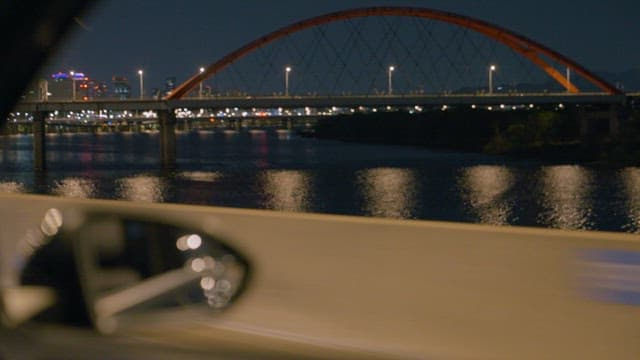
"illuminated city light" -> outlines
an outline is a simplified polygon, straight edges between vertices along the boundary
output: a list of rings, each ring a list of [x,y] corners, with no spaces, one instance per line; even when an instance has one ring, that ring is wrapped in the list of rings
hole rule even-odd
[[[196,258],[191,261],[191,269],[195,272],[199,272],[197,273],[204,271],[206,267],[206,265],[203,259],[199,258]]]
[[[63,223],[63,217],[61,211],[55,208],[50,208],[52,209],[47,210],[41,223],[40,229],[46,236],[51,236],[56,235]]]
[[[207,276],[208,277],[203,277],[200,282],[200,285],[202,289],[207,290],[212,290],[214,287],[216,283],[215,279],[211,277]]]
[[[202,242],[202,240],[200,236],[196,234],[192,234],[194,235],[190,235],[187,239],[187,245],[189,249],[193,250],[197,249],[201,246]]]
[[[187,236],[181,236],[181,237],[177,239],[176,244],[177,249],[178,249],[181,251],[186,251],[189,249],[187,243]]]

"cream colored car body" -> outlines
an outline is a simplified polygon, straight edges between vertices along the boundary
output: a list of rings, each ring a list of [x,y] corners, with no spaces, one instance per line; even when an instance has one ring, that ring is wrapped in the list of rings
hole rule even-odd
[[[252,275],[245,291],[229,310],[216,314],[203,307],[183,308],[171,311],[134,315],[124,318],[113,337],[176,348],[197,354],[269,354],[276,357],[461,359],[640,359],[640,306],[605,300],[590,295],[594,287],[607,291],[607,281],[616,276],[584,256],[584,252],[615,250],[636,254],[640,249],[638,235],[597,232],[581,232],[421,221],[409,221],[193,206],[68,199],[53,197],[21,195],[0,195],[2,282],[4,289],[16,286],[21,261],[16,251],[28,232],[38,230],[46,210],[56,207],[64,212],[101,210],[121,214],[139,215],[197,229],[227,239],[228,244],[247,257],[252,267]],[[631,290],[638,290],[636,277]],[[637,264],[630,274],[638,275]]]

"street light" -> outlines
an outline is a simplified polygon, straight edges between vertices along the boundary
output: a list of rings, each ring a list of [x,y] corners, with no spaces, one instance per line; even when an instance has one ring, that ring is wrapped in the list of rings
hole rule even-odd
[[[76,81],[75,77],[75,73],[74,71],[70,71],[69,74],[71,75],[72,81],[72,101],[75,101],[76,97],[76,85],[75,81]]]
[[[140,99],[143,99],[144,94],[143,85],[143,71],[141,68],[139,71],[138,69],[140,92]]]
[[[392,95],[393,90],[392,85],[392,75],[395,70],[395,67],[393,66],[389,66],[388,71],[388,95]]]
[[[566,71],[566,79],[567,83],[566,90],[568,92],[570,92],[571,82],[571,68],[567,66]]]
[[[489,69],[489,95],[492,95],[493,93],[493,74],[496,70],[496,66],[495,65],[491,65]]]
[[[288,65],[285,69],[285,96],[288,96],[289,94],[289,75],[292,70],[293,69],[289,66]]]
[[[202,98],[203,94],[203,79],[199,84],[199,97]],[[200,67],[199,72],[200,70],[200,74],[203,74],[205,70],[205,68],[204,67]]]

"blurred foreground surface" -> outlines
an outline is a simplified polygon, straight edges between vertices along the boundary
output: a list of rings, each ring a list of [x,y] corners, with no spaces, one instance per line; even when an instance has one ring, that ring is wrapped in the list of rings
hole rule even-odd
[[[64,213],[94,211],[125,215],[140,215],[199,230],[222,239],[247,259],[253,272],[245,291],[229,309],[218,314],[196,304],[167,311],[130,312],[119,317],[117,330],[110,336],[98,335],[87,329],[76,336],[72,330],[57,331],[31,323],[1,338],[4,353],[20,344],[19,337],[43,350],[65,343],[65,334],[72,334],[69,348],[76,348],[79,354],[106,344],[120,343],[131,345],[132,352],[149,350],[152,355],[164,346],[196,358],[218,355],[231,358],[294,357],[345,358],[355,357],[463,359],[512,358],[638,359],[640,346],[636,340],[640,327],[640,244],[636,235],[485,226],[430,222],[377,219],[207,207],[2,195],[0,215],[13,226],[2,228],[2,286],[14,287],[25,258],[16,249],[42,227],[43,215],[53,207]],[[62,337],[59,341],[47,335],[49,330]],[[122,357],[128,356],[126,345]]]

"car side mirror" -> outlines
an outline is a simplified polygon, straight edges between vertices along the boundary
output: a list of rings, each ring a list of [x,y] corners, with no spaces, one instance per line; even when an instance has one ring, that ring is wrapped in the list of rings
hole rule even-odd
[[[245,287],[249,272],[249,265],[246,259],[220,239],[203,231],[187,228],[168,221],[108,212],[89,212],[74,216],[74,221],[60,222],[60,228],[47,244],[36,251],[24,269],[22,277],[23,284],[50,287],[56,292],[56,304],[40,316],[43,320],[79,324],[92,324],[99,332],[108,333],[116,330],[119,318],[128,314],[187,306],[203,306],[215,311],[220,311],[231,305]]]

